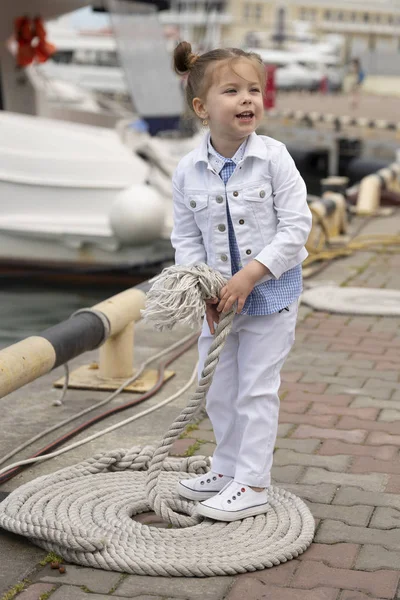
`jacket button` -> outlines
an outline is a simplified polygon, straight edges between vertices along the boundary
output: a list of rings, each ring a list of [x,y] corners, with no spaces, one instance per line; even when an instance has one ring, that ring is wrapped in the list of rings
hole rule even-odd
[[[251,249],[247,249],[246,252],[247,255],[250,255],[252,253]]]
[[[223,203],[223,197],[220,195],[219,194],[216,198],[216,202],[219,203]]]
[[[239,224],[243,225],[245,223],[244,219],[240,219],[239,222]]]
[[[238,191],[234,191],[233,194],[234,197],[238,197],[239,196],[239,192]]]
[[[265,191],[266,190],[262,190],[259,192],[259,196],[262,198],[264,198],[266,194]]]
[[[225,225],[224,224],[220,224],[219,226],[218,224],[218,229],[220,232],[224,232],[226,229]]]
[[[193,208],[197,207],[196,206],[196,202],[193,200],[190,201],[190,206]]]
[[[220,257],[223,262],[227,262],[228,258],[226,254],[221,254],[221,257]]]

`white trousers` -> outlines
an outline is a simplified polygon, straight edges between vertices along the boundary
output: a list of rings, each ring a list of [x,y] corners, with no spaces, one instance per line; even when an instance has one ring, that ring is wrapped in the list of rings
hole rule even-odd
[[[295,328],[298,309],[298,300],[289,306],[289,310],[263,316],[235,315],[233,326],[221,354],[207,397],[206,408],[213,427],[217,445],[212,461],[212,468],[214,472],[233,477],[237,481],[246,485],[257,487],[268,487],[270,483],[270,474],[277,431],[279,412],[279,403],[280,371],[294,342]],[[213,338],[205,319],[199,342],[199,379]]]

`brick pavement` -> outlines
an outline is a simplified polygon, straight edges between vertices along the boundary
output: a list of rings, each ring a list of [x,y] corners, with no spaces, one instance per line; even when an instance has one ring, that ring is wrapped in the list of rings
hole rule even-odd
[[[272,569],[230,577],[170,579],[124,575],[67,565],[65,575],[50,569],[49,565],[36,567],[26,584],[26,590],[16,596],[28,600],[37,600],[49,597],[53,600],[94,600],[131,598],[146,600],[400,600],[400,377],[398,367],[400,355],[400,318],[342,316],[312,311],[302,306],[297,333],[297,341],[283,372],[281,391],[281,414],[273,471],[273,481],[305,499],[318,524],[314,542],[302,556]],[[351,269],[352,257],[343,260],[338,278],[350,285],[374,287],[376,273],[385,273],[388,287],[396,280],[400,262],[400,255],[388,253],[369,255],[365,270]],[[173,454],[211,454],[215,446],[210,421],[206,417],[174,444]],[[318,277],[328,281],[338,270],[337,263]]]

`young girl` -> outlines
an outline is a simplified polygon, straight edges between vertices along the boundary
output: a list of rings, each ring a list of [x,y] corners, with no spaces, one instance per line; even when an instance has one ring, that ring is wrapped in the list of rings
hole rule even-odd
[[[236,49],[216,49],[201,55],[192,54],[190,43],[182,42],[175,49],[174,64],[177,74],[187,74],[186,98],[189,106],[210,130],[199,147],[180,160],[173,178],[174,202],[174,226],[171,239],[176,252],[176,264],[189,265],[204,262],[219,271],[227,280],[218,297],[206,303],[206,316],[199,341],[200,375],[221,313],[236,307],[232,330],[226,341],[207,398],[207,411],[213,426],[217,444],[212,461],[212,471],[199,477],[179,481],[178,493],[187,499],[198,500],[197,510],[200,515],[221,521],[232,521],[266,512],[268,505],[268,489],[278,423],[280,371],[293,343],[299,297],[302,291],[301,263],[308,256],[304,246],[311,228],[311,215],[306,202],[306,187],[285,146],[272,138],[257,135],[255,131],[263,116],[264,67],[259,55]]]

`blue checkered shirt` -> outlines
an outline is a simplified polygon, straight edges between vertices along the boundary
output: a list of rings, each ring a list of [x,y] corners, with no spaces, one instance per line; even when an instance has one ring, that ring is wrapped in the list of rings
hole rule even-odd
[[[303,291],[302,278],[302,265],[298,265],[287,271],[278,279],[269,280],[256,286],[247,298],[241,314],[256,316],[272,314],[285,308],[298,298]],[[221,156],[213,147],[209,139],[208,152],[210,164],[219,174],[225,185],[234,171],[238,162],[243,159],[247,141],[242,144],[231,159]],[[242,268],[239,250],[232,222],[227,198],[226,199],[229,243],[232,269],[232,276]]]

